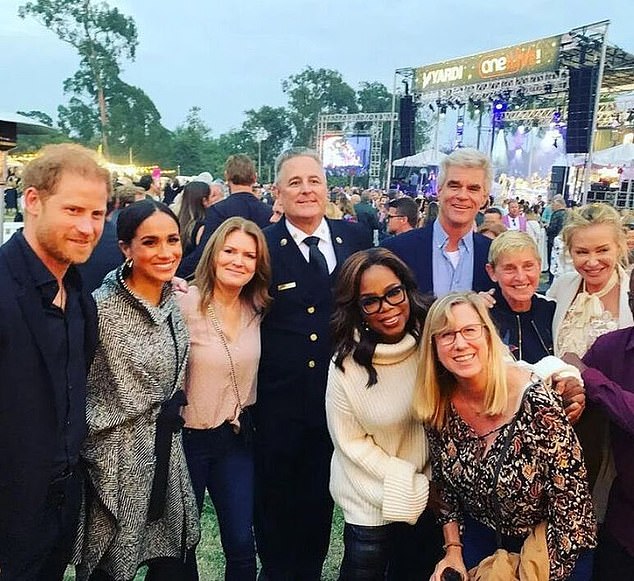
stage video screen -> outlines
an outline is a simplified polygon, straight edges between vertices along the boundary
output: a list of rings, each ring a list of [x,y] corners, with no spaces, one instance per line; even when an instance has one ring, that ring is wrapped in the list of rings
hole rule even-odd
[[[323,161],[326,174],[332,176],[366,175],[369,170],[371,139],[370,135],[356,135],[330,134],[324,136],[322,149],[323,153]]]

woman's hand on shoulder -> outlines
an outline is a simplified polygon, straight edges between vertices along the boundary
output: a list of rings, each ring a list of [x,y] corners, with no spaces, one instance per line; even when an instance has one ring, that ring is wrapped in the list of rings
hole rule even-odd
[[[171,282],[172,290],[177,293],[187,294],[189,290],[189,286],[186,280],[175,276]]]
[[[493,295],[495,293],[495,289],[493,288],[487,291],[481,291],[478,293],[479,297],[483,300],[485,305],[489,308],[491,308],[497,303]]]
[[[584,385],[578,378],[570,376],[562,377],[557,376],[553,378],[553,385],[555,390],[562,398],[565,412],[570,423],[574,425],[580,418],[585,408],[586,402],[586,398]]]

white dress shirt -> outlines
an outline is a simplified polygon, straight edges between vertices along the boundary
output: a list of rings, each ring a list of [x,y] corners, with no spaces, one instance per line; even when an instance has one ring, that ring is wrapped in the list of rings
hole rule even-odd
[[[315,236],[319,238],[318,247],[326,259],[329,273],[333,272],[337,263],[336,256],[332,242],[330,230],[324,217],[316,230],[311,234],[307,234],[286,220],[286,226],[290,234],[307,262],[309,262],[309,246],[303,242],[308,236]]]

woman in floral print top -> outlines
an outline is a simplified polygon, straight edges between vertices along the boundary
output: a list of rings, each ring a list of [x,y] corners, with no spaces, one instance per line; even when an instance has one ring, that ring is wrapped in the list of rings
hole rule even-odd
[[[435,302],[428,316],[423,337],[424,352],[415,404],[419,415],[428,426],[434,480],[439,486],[443,506],[440,517],[444,535],[446,555],[437,567],[432,581],[438,580],[445,567],[453,567],[467,579],[467,569],[475,566],[499,547],[519,553],[523,542],[541,521],[547,522],[546,537],[551,581],[591,580],[592,557],[590,549],[596,545],[596,527],[587,483],[582,451],[555,392],[531,376],[530,372],[505,359],[505,349],[480,298],[475,293],[453,293]]]

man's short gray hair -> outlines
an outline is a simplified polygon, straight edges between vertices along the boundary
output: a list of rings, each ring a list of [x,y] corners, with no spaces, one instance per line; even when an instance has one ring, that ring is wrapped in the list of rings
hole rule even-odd
[[[486,194],[490,192],[493,179],[493,169],[491,161],[488,155],[478,150],[471,148],[461,148],[454,151],[441,161],[438,179],[438,188],[443,187],[446,181],[448,171],[450,167],[475,168],[484,170],[484,183]]]
[[[275,183],[278,183],[279,176],[284,163],[296,157],[310,157],[319,163],[320,167],[323,167],[323,162],[317,151],[311,148],[303,147],[295,147],[284,151],[276,158],[275,165]]]

